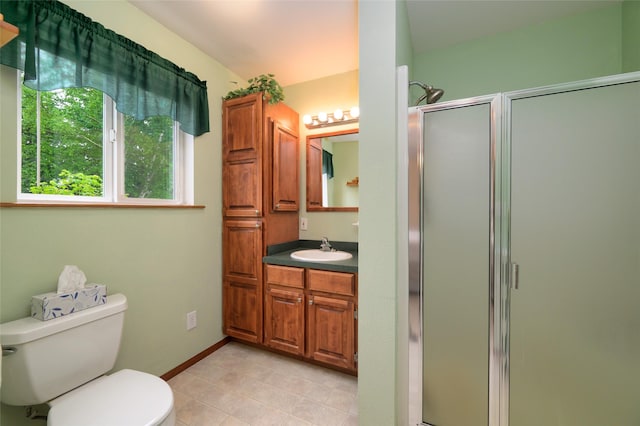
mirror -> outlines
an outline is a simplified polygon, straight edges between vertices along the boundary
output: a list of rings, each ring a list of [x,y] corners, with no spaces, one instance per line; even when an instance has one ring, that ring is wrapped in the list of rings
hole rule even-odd
[[[337,132],[311,135],[307,136],[306,145],[306,185],[307,211],[358,211],[359,189],[359,161],[358,157],[359,133],[357,128]]]

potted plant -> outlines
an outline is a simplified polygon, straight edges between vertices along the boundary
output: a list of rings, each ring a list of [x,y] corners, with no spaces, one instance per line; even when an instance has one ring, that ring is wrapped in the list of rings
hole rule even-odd
[[[230,91],[223,99],[226,100],[232,99],[255,93],[262,92],[264,93],[263,98],[271,104],[275,104],[285,99],[284,96],[283,90],[279,83],[274,78],[274,74],[269,74],[265,75],[261,75],[248,80],[249,86],[245,88]]]

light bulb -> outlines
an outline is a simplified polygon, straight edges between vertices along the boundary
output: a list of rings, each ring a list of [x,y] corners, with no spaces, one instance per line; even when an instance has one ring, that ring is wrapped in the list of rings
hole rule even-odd
[[[307,125],[312,123],[312,119],[311,115],[307,115],[309,114],[303,116],[303,122],[306,126]]]
[[[352,118],[358,118],[360,114],[360,112],[359,107],[355,106],[350,109],[350,114]]]
[[[319,112],[318,115],[318,120],[323,123],[327,121],[327,113],[323,112]]]
[[[333,117],[337,120],[339,121],[343,119],[343,111],[340,109],[336,109],[333,114]]]

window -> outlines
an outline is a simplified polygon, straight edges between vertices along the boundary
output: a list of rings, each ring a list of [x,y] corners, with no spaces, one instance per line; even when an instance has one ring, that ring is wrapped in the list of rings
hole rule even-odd
[[[21,103],[22,120],[20,144],[19,200],[69,202],[119,202],[149,204],[192,204],[192,147],[193,137],[180,131],[178,123],[167,117],[155,117],[139,120],[117,111],[115,103],[108,96],[97,90],[89,88],[71,88],[48,91],[36,91],[20,84],[22,92]]]
[[[22,116],[21,134],[19,139],[18,200],[69,202],[84,201],[110,203],[120,202],[154,204],[193,204],[193,138],[209,132],[209,109],[206,83],[190,72],[127,38],[114,32],[58,1],[14,1],[0,3],[5,18],[19,27],[20,35],[2,47],[0,63],[24,73],[19,99]]]

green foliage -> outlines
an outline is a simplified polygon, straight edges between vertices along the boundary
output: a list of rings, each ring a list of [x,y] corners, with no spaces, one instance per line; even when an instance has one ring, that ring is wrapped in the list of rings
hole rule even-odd
[[[62,170],[57,179],[54,179],[36,186],[30,188],[32,194],[46,194],[69,195],[94,196],[102,196],[102,179],[96,175],[86,175],[82,173],[72,173],[67,170]]]
[[[269,103],[274,104],[284,100],[284,95],[283,90],[279,83],[273,78],[275,74],[269,74],[265,75],[263,74],[248,80],[249,85],[247,88],[230,91],[224,98],[226,100],[240,97],[255,93],[263,92],[266,94],[262,97],[268,100]]]
[[[173,148],[174,144],[173,137],[173,122],[171,118],[164,116],[152,117],[142,120],[136,120],[132,117],[125,115],[125,192],[129,198],[173,199]]]
[[[103,112],[104,94],[98,90],[87,88],[70,88],[48,92],[40,92],[40,141],[38,145],[36,112],[38,91],[22,86],[22,140],[21,189],[22,193],[102,196],[103,156],[103,116],[111,112]],[[124,115],[124,192],[131,198],[173,199],[174,193],[173,163],[174,159],[174,121],[168,117],[153,117],[139,120]]]
[[[103,93],[97,90],[85,88],[69,88],[67,89],[40,93],[40,151],[39,155],[40,173],[40,182],[47,182],[57,179],[64,170],[77,172],[81,171],[85,174],[102,176],[103,164]],[[38,185],[37,170],[38,163],[36,113],[38,92],[23,86],[22,109],[22,192],[30,192],[30,188]]]

